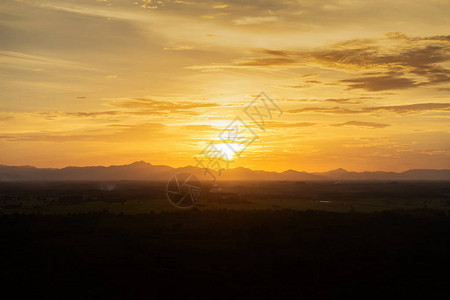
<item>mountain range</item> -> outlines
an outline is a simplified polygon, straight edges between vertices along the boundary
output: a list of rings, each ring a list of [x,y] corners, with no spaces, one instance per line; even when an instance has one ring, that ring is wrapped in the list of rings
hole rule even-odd
[[[101,181],[132,180],[167,181],[173,176],[178,173],[190,173],[194,174],[201,180],[210,180],[213,178],[205,174],[204,169],[192,166],[178,168],[162,165],[153,165],[143,161],[139,161],[127,165],[97,166],[54,168],[38,168],[31,166],[10,166],[0,165],[0,182],[17,181]],[[310,181],[369,180],[389,181],[418,180],[427,180],[450,181],[450,169],[414,169],[399,173],[378,171],[374,172],[352,172],[342,169],[338,169],[326,172],[317,172],[311,173],[289,170],[282,172],[274,172],[255,170],[241,167],[237,168],[222,170],[219,177],[219,172],[211,171],[219,180],[244,180],[267,181]]]

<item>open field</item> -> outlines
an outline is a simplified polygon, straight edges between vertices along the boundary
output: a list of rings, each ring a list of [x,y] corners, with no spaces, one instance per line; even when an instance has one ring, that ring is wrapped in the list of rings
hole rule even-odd
[[[10,214],[0,216],[0,279],[3,293],[13,292],[18,297],[26,295],[38,298],[71,299],[145,299],[154,298],[241,299],[269,298],[285,299],[376,298],[388,295],[402,299],[439,299],[448,293],[448,277],[444,275],[449,271],[450,218],[445,212],[426,209],[401,210],[372,213],[341,213],[310,211],[278,210],[195,210],[129,215],[124,214],[98,213],[60,215]]]
[[[183,298],[187,297],[225,299],[235,298],[328,299],[333,297],[368,298],[390,295],[404,299],[441,297],[447,293],[448,277],[440,275],[450,270],[450,227],[449,184],[441,182],[309,182],[222,182],[219,187],[210,188],[205,185],[200,204],[194,209],[177,211],[165,198],[165,182],[120,182],[103,183],[87,182],[55,183],[0,183],[0,257],[2,290],[39,298],[74,299],[106,298],[113,299]]]
[[[198,209],[274,209],[319,210],[338,212],[370,212],[395,209],[429,208],[443,210],[450,209],[450,184],[446,182],[220,182],[219,187],[212,188],[205,183]],[[36,213],[45,214],[103,212],[131,214],[178,210],[167,201],[165,193],[166,182],[121,181],[117,182],[92,182],[0,183],[0,213]]]

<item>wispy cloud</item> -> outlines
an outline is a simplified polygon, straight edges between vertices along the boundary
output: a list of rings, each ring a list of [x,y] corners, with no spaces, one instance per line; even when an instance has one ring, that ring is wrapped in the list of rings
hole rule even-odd
[[[277,16],[254,16],[252,17],[244,17],[237,19],[233,20],[233,23],[237,25],[251,25],[264,23],[273,22],[277,21]]]
[[[450,103],[419,103],[417,104],[400,105],[392,106],[377,106],[357,108],[343,108],[338,106],[334,107],[308,107],[291,110],[287,112],[294,113],[305,113],[309,112],[316,113],[343,114],[364,114],[376,112],[391,112],[401,114],[415,113],[419,113],[427,111],[450,111]]]
[[[370,91],[382,91],[387,90],[406,89],[416,87],[417,83],[413,80],[406,78],[398,77],[389,75],[387,76],[374,76],[358,78],[342,80],[340,82],[347,84],[348,89],[364,89]]]
[[[272,122],[266,122],[267,127],[270,128],[293,128],[306,127],[310,127],[316,125],[316,123],[312,122],[297,122],[293,123],[281,122],[270,121]]]
[[[188,125],[184,126],[186,129],[196,131],[209,131],[214,130],[214,127],[211,125],[201,124],[199,125]]]
[[[369,127],[367,128],[384,128],[392,125],[388,124],[371,122],[357,121],[347,121],[347,122],[335,124],[331,124],[331,126],[339,127],[346,126]]]
[[[49,68],[54,69],[54,68],[63,69],[74,69],[86,71],[96,71],[93,67],[88,64],[79,62],[56,57],[48,56],[36,55],[24,52],[12,51],[0,50],[0,64],[4,67],[9,68],[20,69],[24,69],[24,68],[32,70],[41,71]]]
[[[252,67],[277,66],[291,64],[298,62],[295,59],[291,58],[256,58],[251,60],[243,61],[241,62],[237,61],[232,64],[232,66],[241,67]]]
[[[450,36],[411,37],[399,33],[395,34],[388,34],[386,38],[370,39],[358,39],[345,41],[309,50],[260,49],[255,51],[265,56],[261,57],[249,57],[237,59],[228,64],[217,64],[202,66],[198,66],[194,68],[250,68],[281,67],[288,68],[309,65],[318,65],[326,68],[358,74],[359,77],[340,80],[336,83],[343,85],[350,89],[361,89],[373,92],[380,91],[413,88],[426,85],[437,85],[450,82],[450,69],[442,64],[450,61]],[[308,80],[301,84],[286,86],[293,88],[307,88],[314,84],[324,84],[316,80]],[[369,73],[360,75],[362,71],[373,71]]]
[[[112,142],[137,141],[151,138],[155,140],[163,138],[161,132],[165,129],[165,125],[158,123],[144,123],[140,124],[114,126],[98,129],[58,131],[35,132],[11,133],[3,133],[0,135],[0,139],[9,142],[78,142],[76,141],[93,142]],[[164,136],[173,136],[173,133],[164,132]]]
[[[157,100],[145,98],[129,98],[122,100],[115,100],[108,102],[108,105],[120,108],[127,109],[139,109],[134,113],[150,114],[154,113],[158,114],[173,113],[198,114],[196,110],[205,108],[216,107],[221,105],[217,103],[207,102],[175,101],[167,101]]]
[[[120,77],[118,76],[120,75],[115,74],[111,75],[105,76],[105,79],[117,79]]]

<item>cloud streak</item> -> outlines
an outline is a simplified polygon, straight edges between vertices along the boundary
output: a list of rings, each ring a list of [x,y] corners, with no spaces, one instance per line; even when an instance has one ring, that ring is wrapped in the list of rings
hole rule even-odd
[[[108,105],[120,108],[129,110],[134,109],[138,110],[130,113],[135,114],[157,114],[178,113],[194,115],[199,114],[197,110],[206,108],[217,107],[221,104],[210,102],[202,102],[180,101],[167,101],[157,100],[145,98],[131,98],[123,100],[113,101],[108,102]]]
[[[389,75],[387,76],[375,76],[366,77],[351,79],[341,80],[340,82],[347,84],[348,89],[364,89],[368,91],[382,91],[389,90],[406,89],[416,87],[418,84],[414,81],[410,79]]]
[[[388,124],[378,123],[373,122],[355,121],[347,121],[347,122],[335,124],[331,124],[331,126],[337,127],[348,126],[365,127],[372,128],[385,128],[392,125]]]
[[[339,114],[364,114],[378,112],[391,112],[401,114],[407,114],[420,113],[428,111],[441,111],[450,112],[450,103],[420,103],[416,104],[401,105],[391,106],[377,106],[357,108],[343,108],[338,106],[334,107],[308,107],[290,110],[287,112],[294,113],[316,113]]]
[[[265,68],[270,67],[291,68],[300,66],[317,65],[325,68],[348,72],[359,73],[363,71],[373,71],[354,78],[339,80],[337,84],[343,85],[350,89],[362,89],[372,92],[414,88],[427,85],[438,85],[450,82],[450,69],[441,64],[450,62],[450,36],[440,35],[424,37],[410,37],[400,33],[390,33],[386,38],[370,39],[358,39],[345,41],[309,50],[260,49],[255,51],[265,56],[236,59],[229,64],[220,64],[192,67],[196,69],[209,68]],[[304,84],[285,86],[293,88],[307,88],[314,84],[323,84],[318,80],[310,80]]]
[[[73,131],[52,131],[46,132],[12,133],[4,133],[0,135],[0,139],[9,142],[80,142],[110,142],[119,143],[125,141],[146,141],[146,139],[151,138],[155,140],[162,138],[161,133],[165,130],[165,125],[158,123],[143,123],[141,124],[114,126],[107,128],[93,130]],[[166,132],[165,131],[164,136],[172,136],[174,135]]]

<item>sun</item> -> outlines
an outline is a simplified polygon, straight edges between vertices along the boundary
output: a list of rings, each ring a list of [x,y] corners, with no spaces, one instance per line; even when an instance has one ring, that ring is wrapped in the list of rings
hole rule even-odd
[[[239,152],[241,152],[244,147],[244,145],[239,143],[219,143],[214,145],[214,149],[215,147],[221,154],[225,160],[231,161],[235,159]]]

